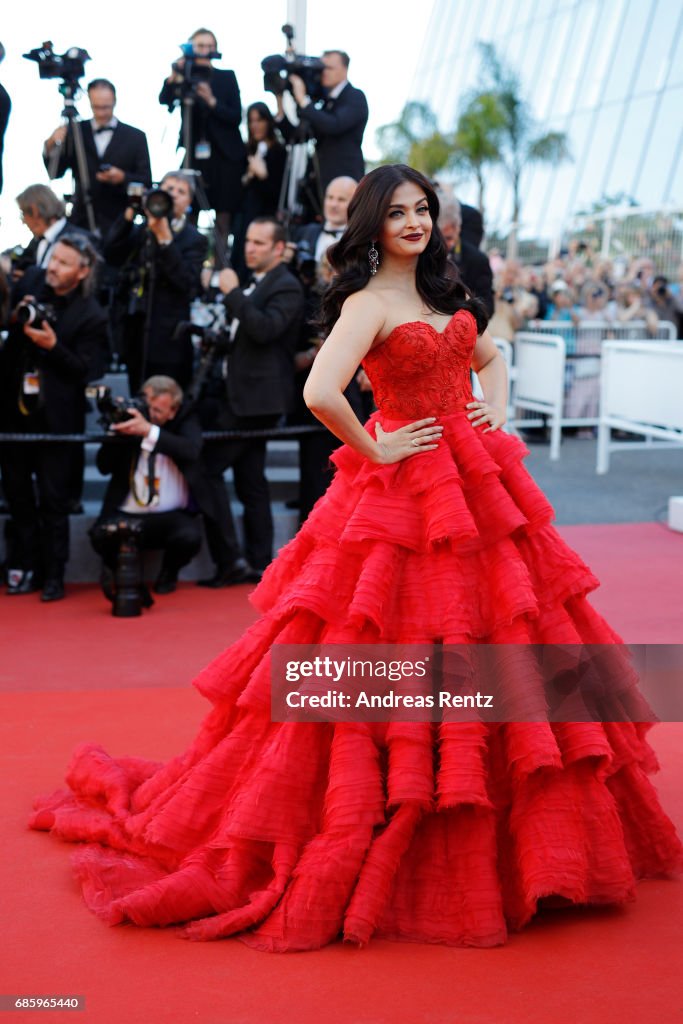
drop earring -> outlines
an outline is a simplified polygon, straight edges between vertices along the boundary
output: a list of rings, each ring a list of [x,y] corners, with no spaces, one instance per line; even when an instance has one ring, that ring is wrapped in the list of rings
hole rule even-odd
[[[370,274],[374,276],[377,272],[379,264],[379,254],[375,246],[375,242],[372,241],[368,254],[368,258],[370,269]]]

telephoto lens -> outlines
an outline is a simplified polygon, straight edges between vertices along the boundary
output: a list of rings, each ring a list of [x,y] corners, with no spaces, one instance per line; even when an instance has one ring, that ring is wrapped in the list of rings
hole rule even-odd
[[[170,194],[166,191],[162,189],[153,189],[148,192],[145,201],[145,210],[149,216],[157,218],[167,217],[170,218],[173,208],[173,200]]]

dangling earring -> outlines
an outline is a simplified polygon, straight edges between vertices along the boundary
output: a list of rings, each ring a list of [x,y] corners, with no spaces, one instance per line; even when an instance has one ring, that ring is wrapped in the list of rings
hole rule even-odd
[[[373,240],[368,253],[368,257],[370,269],[370,274],[374,276],[377,272],[379,264],[379,254],[375,246],[375,242]]]

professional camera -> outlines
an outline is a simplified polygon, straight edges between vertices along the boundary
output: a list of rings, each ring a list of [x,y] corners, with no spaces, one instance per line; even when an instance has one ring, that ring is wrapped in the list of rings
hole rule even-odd
[[[12,274],[25,272],[26,270],[35,265],[35,256],[29,251],[21,245],[16,245],[6,253],[9,257]]]
[[[180,86],[183,93],[194,93],[198,84],[209,80],[211,73],[211,69],[209,65],[197,63],[197,58],[192,40],[180,45],[183,58],[182,63],[176,61],[172,65],[172,70],[184,78]],[[221,59],[222,53],[215,51],[208,54],[201,54],[202,59]]]
[[[52,41],[45,41],[40,48],[36,48],[22,55],[25,59],[35,61],[39,68],[39,77],[43,79],[62,78],[67,83],[76,84],[85,73],[85,62],[91,59],[86,49],[71,47],[62,55],[55,54]]]
[[[229,334],[224,327],[205,324],[199,324],[193,321],[180,321],[176,327],[173,336],[174,342],[188,337],[200,339],[200,348],[203,352],[226,351],[230,345]]]
[[[98,385],[86,389],[86,397],[94,398],[100,415],[99,422],[107,430],[112,424],[125,422],[131,419],[132,415],[127,410],[131,408],[135,409],[148,419],[149,415],[148,407],[144,398],[138,397],[133,398],[113,396],[110,387]]]
[[[320,58],[297,54],[293,48],[294,31],[291,25],[287,24],[281,28],[288,41],[287,51],[285,55],[278,54],[268,56],[260,63],[264,74],[264,90],[280,96],[287,90],[291,91],[289,75],[298,75],[304,81],[307,94],[314,102],[324,98],[325,94],[321,81],[324,64]]]
[[[167,191],[162,189],[148,189],[140,182],[130,182],[127,188],[127,196],[129,200],[129,204],[135,212],[143,215],[147,214],[156,218],[166,217],[170,218],[173,210],[173,199]]]
[[[47,323],[54,327],[56,320],[56,316],[54,308],[48,304],[42,304],[34,300],[22,302],[16,307],[15,314],[16,321],[23,326],[29,326],[35,329],[39,329]]]

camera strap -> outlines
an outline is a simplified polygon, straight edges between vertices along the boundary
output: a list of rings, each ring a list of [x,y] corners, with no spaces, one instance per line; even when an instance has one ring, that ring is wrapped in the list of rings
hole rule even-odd
[[[157,482],[155,474],[155,452],[143,452],[143,449],[139,449],[132,458],[129,476],[129,487],[131,495],[138,506],[149,508],[154,502],[158,503],[158,499]],[[144,453],[147,455],[147,491],[146,500],[141,500],[137,490],[136,481],[136,475],[140,460]]]

